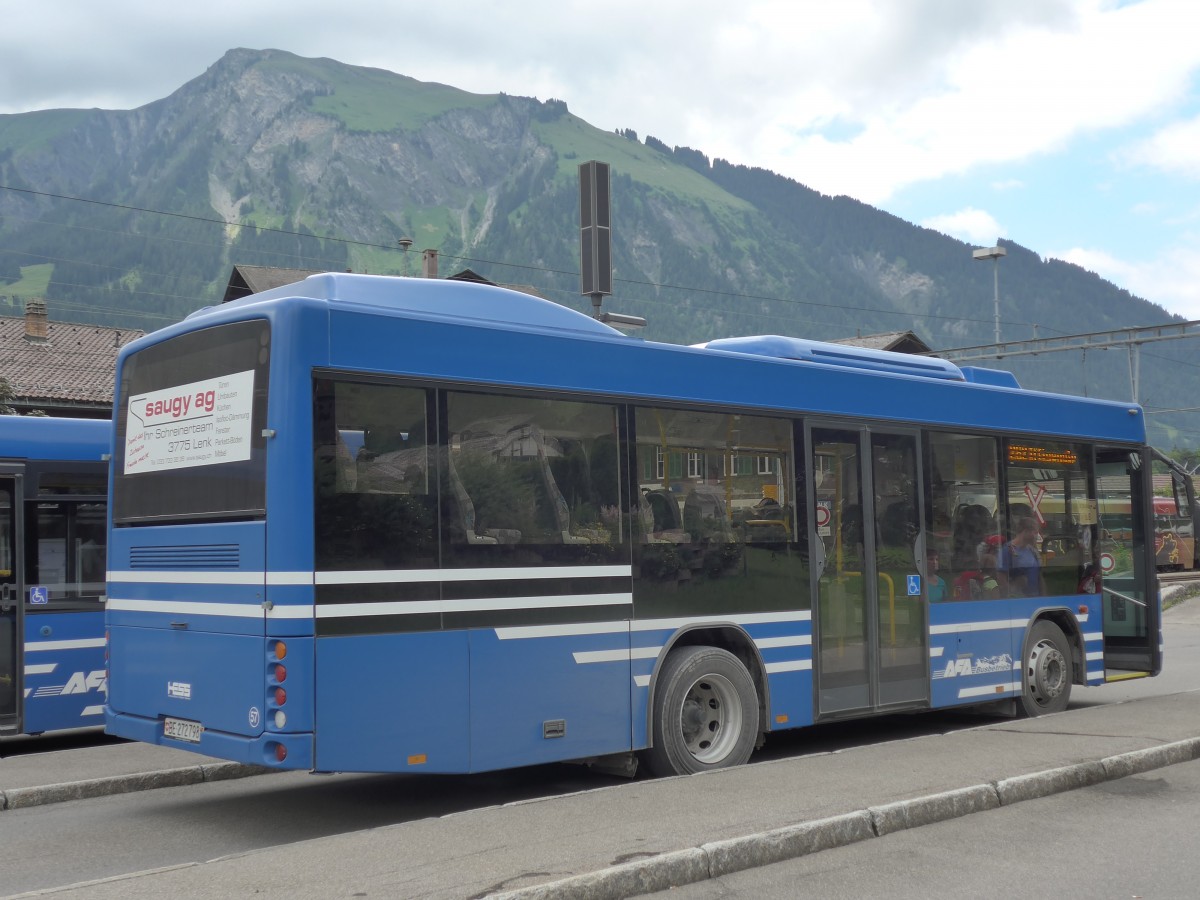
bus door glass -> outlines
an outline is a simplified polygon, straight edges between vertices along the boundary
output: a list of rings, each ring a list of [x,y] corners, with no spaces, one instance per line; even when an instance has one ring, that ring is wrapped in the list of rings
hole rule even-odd
[[[1105,669],[1110,680],[1134,673],[1156,673],[1161,669],[1160,618],[1152,540],[1148,540],[1146,459],[1140,452],[1122,448],[1096,448],[1099,532],[1099,558],[1100,582],[1103,595],[1103,627],[1105,642]]]
[[[921,529],[919,468],[916,435],[812,427],[809,434],[813,505],[810,521],[814,551],[813,590],[818,599],[815,616],[818,715],[925,704],[928,692],[928,652],[921,582],[923,543]]]
[[[0,733],[18,731],[21,690],[22,641],[23,617],[22,588],[19,567],[21,552],[19,537],[21,479],[19,475],[0,473]]]

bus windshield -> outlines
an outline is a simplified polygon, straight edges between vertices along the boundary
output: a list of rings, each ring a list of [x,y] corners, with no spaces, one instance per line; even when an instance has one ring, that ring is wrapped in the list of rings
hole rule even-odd
[[[145,348],[128,358],[123,367],[116,416],[113,505],[114,523],[123,524],[151,521],[257,517],[265,512],[265,451],[262,433],[265,422],[270,333],[267,321],[252,320],[196,331]]]

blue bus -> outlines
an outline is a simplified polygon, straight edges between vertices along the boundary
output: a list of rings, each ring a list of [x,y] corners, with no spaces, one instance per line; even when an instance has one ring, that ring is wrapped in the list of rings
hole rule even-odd
[[[105,588],[108,457],[112,428],[111,421],[0,415],[0,737],[104,725],[105,653],[102,600]]]
[[[328,273],[212,308],[124,347],[118,361],[108,560],[109,687],[105,722],[111,734],[243,762],[317,771],[465,773],[556,761],[643,762],[652,773],[691,773],[743,763],[770,732],[854,717],[990,703],[1034,715],[1065,709],[1073,686],[1159,673],[1162,654],[1144,418],[1138,406],[1026,391],[1008,374],[918,357],[774,336],[727,338],[692,347],[646,342],[538,297],[480,284]],[[1107,529],[1098,486],[1129,499],[1128,529]]]

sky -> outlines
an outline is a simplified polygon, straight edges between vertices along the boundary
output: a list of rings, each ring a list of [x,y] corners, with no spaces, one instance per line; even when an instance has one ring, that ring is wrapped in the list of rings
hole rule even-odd
[[[1200,320],[1200,3],[1190,0],[1012,0],[1000,3],[936,0],[743,0],[737,6],[705,0],[605,0],[523,0],[518,4],[465,0],[422,5],[398,0],[363,0],[343,6],[309,0],[209,0],[201,5],[138,1],[5,3],[0,40],[0,114],[55,108],[132,109],[169,95],[234,48],[273,49],[377,68],[478,93],[499,93],[566,101],[571,112],[603,130],[628,129],[738,164],[767,168],[829,195],[843,194],[983,248],[1003,239],[1082,266],[1188,320]]]

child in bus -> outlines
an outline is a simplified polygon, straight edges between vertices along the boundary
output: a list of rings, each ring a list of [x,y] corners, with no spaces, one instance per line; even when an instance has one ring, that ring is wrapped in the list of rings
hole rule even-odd
[[[994,535],[979,544],[977,552],[979,561],[979,583],[981,599],[993,599],[1000,597],[1000,587],[997,578],[997,551],[1002,540],[999,535]]]

